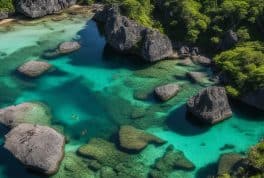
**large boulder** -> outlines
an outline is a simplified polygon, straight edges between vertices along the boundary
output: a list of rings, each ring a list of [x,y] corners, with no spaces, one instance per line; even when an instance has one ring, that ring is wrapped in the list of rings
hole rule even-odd
[[[245,103],[256,108],[261,109],[259,110],[264,110],[264,89],[260,89],[258,90],[253,92],[249,92],[249,93],[244,95],[240,97],[240,101],[241,100]]]
[[[165,35],[155,30],[151,30],[147,29],[146,32],[144,39],[143,45],[141,51],[141,56],[147,61],[154,62],[163,59],[172,55],[173,55],[173,50],[171,42],[169,38]]]
[[[110,9],[99,12],[94,17],[99,21],[105,22],[105,27],[106,39],[109,45],[116,50],[120,52],[134,54],[138,55],[144,59],[149,62],[154,62],[165,58],[173,55],[173,51],[171,42],[167,36],[157,31],[146,28],[134,21],[127,18],[127,17],[119,15],[118,11],[111,7]]]
[[[45,125],[49,125],[50,123],[51,118],[51,114],[48,107],[45,105],[41,103],[26,102],[17,105],[11,106],[1,109],[0,110],[0,123],[10,128],[12,128],[22,123],[28,123]]]
[[[149,143],[164,144],[165,142],[165,141],[153,135],[142,130],[137,129],[132,126],[126,125],[125,125],[121,127],[119,131],[119,136],[120,146],[126,149],[131,150],[139,151],[145,148]]]
[[[64,154],[64,147],[65,141],[64,136],[58,133],[58,132],[51,128],[44,126],[35,125],[31,124],[21,124],[11,130],[5,137],[5,141],[4,148],[11,152],[22,164],[28,168],[41,173],[49,175],[56,173],[59,167],[60,163],[63,158]]]
[[[187,107],[188,111],[205,123],[214,124],[228,118],[232,116],[232,112],[229,104],[225,89],[222,87],[218,87],[214,86],[212,87],[208,87],[202,90],[196,95],[190,98],[187,103]]]
[[[108,18],[108,19],[105,26],[106,38],[108,43],[116,50],[120,52],[127,52],[138,45],[137,44],[142,40],[142,35],[143,31],[145,28],[134,21],[127,18],[128,17],[118,15],[114,15],[114,16]]]
[[[81,45],[77,42],[76,41],[73,41],[69,42],[64,42],[59,45],[58,50],[60,54],[65,54],[73,52],[79,49],[80,49]]]
[[[76,2],[76,0],[16,0],[14,4],[15,4],[16,11],[21,13],[27,16],[32,18],[36,18],[51,14],[61,11],[63,9],[75,4]]]
[[[205,66],[210,66],[212,62],[212,60],[211,59],[201,55],[196,55],[198,56],[192,56],[192,61],[197,64],[199,64]]]
[[[20,66],[17,70],[22,74],[29,77],[37,77],[41,75],[45,72],[49,70],[51,67],[52,66],[48,63],[44,61],[39,61],[31,60]]]
[[[197,83],[198,83],[202,84],[205,80],[207,76],[207,74],[203,72],[187,72],[186,74],[188,78],[190,78],[192,82]]]
[[[170,99],[176,95],[177,95],[177,94],[180,90],[180,89],[179,85],[175,83],[170,83],[172,84],[168,84],[156,87],[155,89],[155,93],[160,100],[162,101],[166,101]]]

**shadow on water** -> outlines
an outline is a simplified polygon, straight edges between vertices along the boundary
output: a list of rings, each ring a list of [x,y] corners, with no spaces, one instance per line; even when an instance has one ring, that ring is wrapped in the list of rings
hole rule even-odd
[[[235,113],[237,118],[242,119],[253,121],[258,121],[263,122],[264,118],[264,111],[259,110],[253,107],[239,101],[235,100],[230,100],[230,103],[232,107],[233,112]]]
[[[202,133],[207,132],[210,127],[207,125],[202,124],[198,121],[195,121],[198,119],[193,118],[193,116],[186,112],[186,105],[182,105],[170,113],[167,120],[166,121],[167,126],[173,131],[181,135],[188,136],[197,135]]]
[[[131,55],[125,55],[119,54],[113,50],[110,46],[106,44],[105,37],[102,36],[99,31],[96,22],[89,20],[85,28],[78,32],[78,34],[81,38],[80,37],[80,42],[82,46],[80,50],[70,55],[71,60],[73,61],[69,62],[73,65],[78,66],[92,65],[93,67],[114,69],[115,68],[127,68],[132,70],[141,69],[151,64],[144,62],[139,57]]]
[[[196,173],[195,177],[197,178],[201,178],[212,177],[216,175],[217,173],[217,163],[212,163],[208,164],[205,166],[199,169]]]
[[[36,175],[30,172],[30,175],[26,168],[19,162],[19,161],[15,159],[13,155],[3,147],[4,143],[1,143],[0,148],[1,157],[0,161],[0,165],[5,176],[7,176],[4,178],[43,178],[43,176]],[[9,129],[1,125],[0,126],[0,137],[4,139],[4,135],[8,133]]]

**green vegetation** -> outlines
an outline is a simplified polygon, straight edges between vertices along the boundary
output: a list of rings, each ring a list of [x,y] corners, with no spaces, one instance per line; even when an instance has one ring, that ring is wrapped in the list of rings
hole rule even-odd
[[[229,86],[227,86],[227,91],[232,95],[236,96],[240,93],[246,92],[250,90],[255,90],[264,87],[264,44],[260,42],[248,42],[240,44],[234,49],[223,52],[215,57],[214,59],[218,67],[226,73],[231,80]]]
[[[14,12],[14,10],[13,1],[11,0],[0,0],[0,12]]]
[[[251,165],[255,168],[261,171],[262,170],[263,172],[264,168],[264,140],[261,141],[261,142],[251,148],[248,154],[248,158],[250,162]]]

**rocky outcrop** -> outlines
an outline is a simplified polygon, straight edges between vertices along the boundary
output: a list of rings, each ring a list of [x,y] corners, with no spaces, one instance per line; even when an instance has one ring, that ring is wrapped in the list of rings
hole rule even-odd
[[[112,17],[116,15],[119,15],[119,7],[114,5],[110,6],[109,8],[109,6],[105,6],[102,8],[98,9],[93,18],[96,22],[102,23],[106,23],[108,19],[108,18]]]
[[[10,128],[12,128],[22,123],[30,123],[35,124],[48,125],[50,124],[51,116],[50,112],[47,106],[41,103],[26,102],[17,105],[11,106],[1,109],[0,110],[0,123]]]
[[[0,10],[0,20],[1,20],[5,19],[9,17],[9,13],[7,12],[3,12],[5,11],[1,12]]]
[[[148,144],[153,143],[160,144],[164,144],[165,142],[165,141],[153,135],[143,131],[144,130],[140,130],[128,125],[124,125],[126,126],[122,126],[119,131],[119,136],[120,146],[126,149],[131,150],[139,151],[145,148]]]
[[[168,84],[156,87],[155,89],[155,93],[160,100],[162,101],[166,101],[177,95],[177,94],[180,90],[180,88],[178,84],[174,83],[170,84]]]
[[[15,4],[15,8],[17,12],[24,14],[24,15],[32,18],[36,18],[51,14],[58,12],[65,8],[67,8],[76,3],[76,0],[34,0],[16,0]]]
[[[194,63],[199,64],[203,66],[210,66],[212,61],[211,59],[201,55],[196,55],[198,56],[192,56],[191,58]]]
[[[225,89],[222,87],[218,87],[212,86],[214,87],[208,87],[202,90],[196,95],[190,98],[187,103],[187,107],[188,111],[198,118],[203,122],[211,124],[214,124],[228,118],[232,116],[232,112],[229,104]]]
[[[249,105],[264,111],[264,89],[259,89],[259,90],[252,92],[249,93],[240,97],[240,100]]]
[[[238,37],[236,33],[232,30],[229,30],[225,35],[219,47],[220,50],[227,50],[235,46],[236,43],[238,43]]]
[[[128,53],[135,54],[140,56],[144,59],[149,62],[154,62],[165,58],[173,55],[173,51],[171,42],[167,36],[157,31],[144,27],[136,22],[125,17],[120,15],[117,9],[113,7],[109,9],[105,9],[97,13],[94,18],[101,22],[105,22],[105,27],[106,39],[109,45],[116,50],[123,53]]]
[[[37,77],[41,75],[45,72],[49,70],[51,67],[52,66],[48,63],[43,61],[39,61],[31,60],[20,66],[17,70],[22,74],[29,77]]]
[[[11,130],[5,137],[5,141],[4,148],[11,152],[22,164],[28,168],[41,173],[49,175],[56,173],[59,167],[60,163],[63,158],[64,152],[64,147],[65,141],[64,137],[53,129],[48,127],[30,124],[21,124]]]

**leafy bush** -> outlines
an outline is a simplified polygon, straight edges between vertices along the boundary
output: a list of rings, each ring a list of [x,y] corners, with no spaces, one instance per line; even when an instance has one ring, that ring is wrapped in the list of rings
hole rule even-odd
[[[250,162],[251,165],[256,168],[263,171],[264,169],[264,141],[261,141],[261,142],[251,148],[248,154],[248,158]]]
[[[13,1],[11,0],[0,0],[0,12],[14,12],[14,10]]]
[[[264,87],[264,44],[260,42],[246,42],[248,43],[243,43],[239,45],[235,48],[231,50],[223,52],[215,57],[214,60],[218,67],[223,71],[229,76],[231,80],[229,84],[230,85],[228,90],[235,95],[239,94],[234,91],[239,91],[241,95],[241,93],[246,92],[250,90],[256,90]]]

